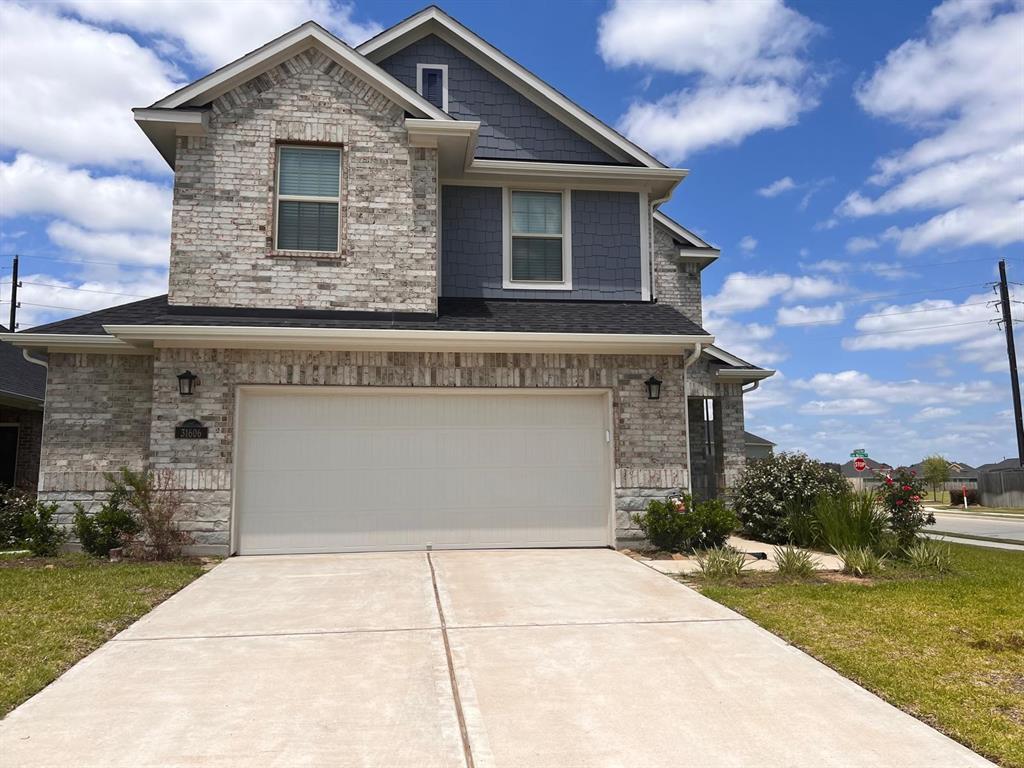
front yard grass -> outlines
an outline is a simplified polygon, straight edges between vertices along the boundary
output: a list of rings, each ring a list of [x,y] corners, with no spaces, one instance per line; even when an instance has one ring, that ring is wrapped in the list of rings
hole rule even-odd
[[[817,578],[796,583],[748,576],[720,585],[698,585],[707,596],[733,608],[887,700],[1002,765],[1024,768],[1024,554],[952,544],[955,572],[924,577],[895,565],[887,577],[866,581]]]
[[[23,555],[0,557],[0,717],[54,680],[69,667],[202,573],[201,565],[185,562],[163,563],[111,563],[79,555],[66,555],[56,558],[30,558]]]

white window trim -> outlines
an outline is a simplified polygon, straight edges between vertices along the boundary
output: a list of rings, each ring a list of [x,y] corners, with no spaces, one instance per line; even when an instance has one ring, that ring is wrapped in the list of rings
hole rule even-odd
[[[572,289],[572,254],[571,189],[534,189],[515,187],[502,187],[503,214],[502,218],[503,240],[503,288],[508,289],[541,290],[558,290],[563,291]],[[562,281],[513,281],[511,260],[512,244],[511,217],[511,192],[556,192],[562,194]],[[516,237],[535,237],[552,238],[551,234],[536,234],[532,235],[516,235]]]
[[[437,69],[442,71],[442,111],[447,112],[449,104],[448,73],[448,64],[439,64],[417,63],[416,91],[421,97],[426,98],[423,92],[423,71],[426,69]]]
[[[340,253],[342,248],[341,240],[342,232],[342,207],[341,200],[343,176],[342,146],[319,146],[304,144],[295,144],[283,143],[276,145],[275,169],[273,224],[274,250],[281,252],[326,253]],[[280,201],[336,203],[338,207],[338,221],[336,249],[332,251],[293,248],[285,249],[280,248],[278,240],[278,226],[280,218]],[[280,193],[281,169],[280,170],[281,152],[282,148],[296,148],[339,152],[339,175],[338,196],[334,197],[326,196],[314,196],[287,194]]]

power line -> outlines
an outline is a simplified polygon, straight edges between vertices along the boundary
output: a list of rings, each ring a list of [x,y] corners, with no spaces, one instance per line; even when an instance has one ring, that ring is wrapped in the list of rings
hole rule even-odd
[[[987,305],[991,302],[975,302],[948,307],[949,306],[926,308],[896,312],[891,312],[873,313],[861,315],[858,320],[866,318],[881,317],[888,317],[926,312],[940,311],[944,310],[948,311],[966,307]],[[778,326],[782,328],[822,325],[833,325],[840,321],[823,320],[818,321],[812,321],[792,323],[786,323],[778,322]]]
[[[901,333],[906,333],[943,328],[955,327],[979,324],[988,324],[992,322],[989,318],[980,320],[927,326],[911,328],[879,331],[867,332],[849,335],[850,334],[843,334],[835,336],[823,337],[824,338],[858,338],[864,336],[896,334]]]
[[[147,298],[147,296],[100,290],[92,289],[78,288],[56,284],[33,282],[27,281],[22,281],[24,285],[31,285],[39,287],[46,287],[64,290],[68,290],[111,295],[133,298]]]
[[[154,264],[141,264],[129,262],[109,262],[88,260],[76,259],[64,259],[62,258],[31,255],[23,258],[28,258],[47,261],[74,264],[84,264],[110,266],[156,269],[166,265]]]

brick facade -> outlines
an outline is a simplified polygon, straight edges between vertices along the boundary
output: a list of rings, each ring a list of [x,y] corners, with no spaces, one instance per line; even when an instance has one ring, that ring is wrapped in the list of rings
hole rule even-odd
[[[698,325],[702,324],[701,272],[700,264],[680,258],[679,247],[668,230],[655,221],[652,228],[652,257],[655,292],[658,301],[670,304]]]
[[[682,418],[684,383],[680,357],[479,353],[317,352],[237,350],[158,349],[154,356],[54,355],[50,366],[55,406],[48,416],[43,497],[60,502],[63,521],[68,522],[76,499],[90,504],[105,497],[102,473],[123,465],[173,471],[186,501],[182,525],[191,532],[200,551],[226,554],[229,546],[236,386],[246,384],[291,384],[313,386],[386,386],[506,388],[603,388],[612,391],[613,409],[617,536],[623,541],[637,534],[629,516],[646,500],[686,485],[685,423]],[[174,427],[192,417],[210,427],[208,440],[175,440]],[[195,395],[185,399],[178,394],[176,374],[188,367],[202,378]],[[661,400],[648,401],[643,381],[653,373],[664,381]]]
[[[43,412],[39,410],[30,410],[0,405],[0,425],[18,425],[17,449],[15,466],[14,487],[29,492],[35,492],[37,488],[42,437]]]
[[[320,52],[310,49],[212,101],[208,135],[178,138],[172,223],[169,302],[178,305],[436,312],[437,285],[437,150],[409,147],[404,110]],[[278,143],[311,142],[342,145],[341,221],[338,253],[274,251],[275,166]]]

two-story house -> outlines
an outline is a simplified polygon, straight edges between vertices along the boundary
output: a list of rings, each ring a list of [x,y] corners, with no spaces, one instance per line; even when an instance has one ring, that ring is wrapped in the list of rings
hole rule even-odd
[[[437,8],[432,6],[353,49],[311,21],[134,114],[136,121],[175,172],[168,294],[4,336],[18,346],[49,353],[39,493],[70,515],[73,502],[102,499],[105,472],[123,466],[169,473],[187,500],[182,527],[192,532],[198,551],[230,554],[478,547],[613,546],[636,534],[630,516],[650,499],[680,488],[711,496],[731,486],[744,463],[743,388],[772,374],[718,349],[701,325],[701,273],[720,252],[658,210],[688,174],[657,160]]]

